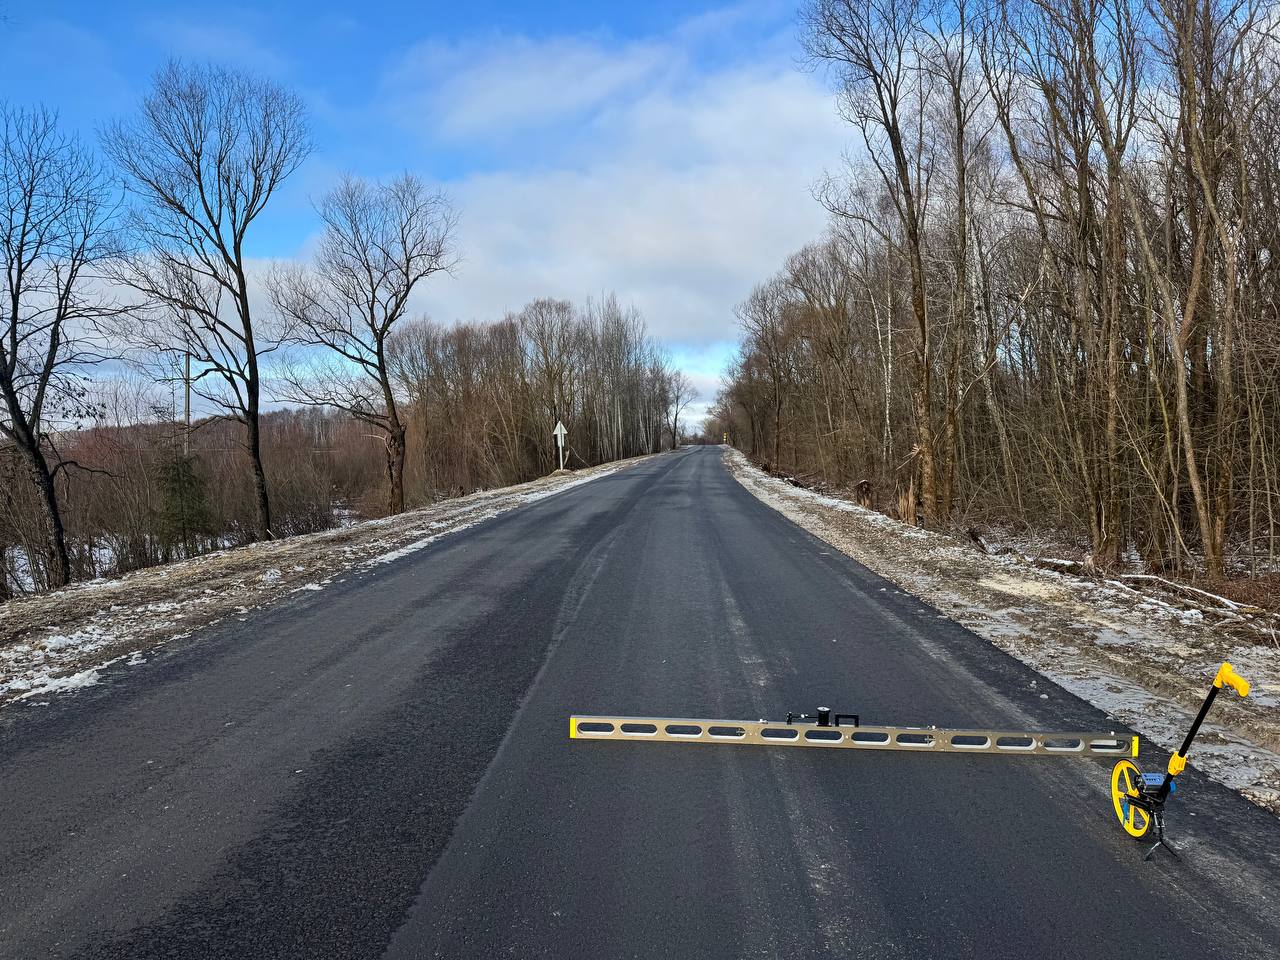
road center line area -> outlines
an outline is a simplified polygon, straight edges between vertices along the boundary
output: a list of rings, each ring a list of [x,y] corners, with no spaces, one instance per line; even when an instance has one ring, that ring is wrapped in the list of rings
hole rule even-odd
[[[164,645],[143,667],[106,667],[95,686],[0,712],[0,957],[461,958],[940,958],[1275,957],[1280,949],[1280,820],[1189,768],[1167,826],[1182,857],[1154,856],[1118,829],[1109,803],[1110,758],[637,744],[568,738],[569,716],[765,718],[827,706],[882,727],[933,725],[970,730],[1130,730],[807,533],[745,491],[726,470],[719,447],[696,447],[659,457],[495,517],[394,560]]]

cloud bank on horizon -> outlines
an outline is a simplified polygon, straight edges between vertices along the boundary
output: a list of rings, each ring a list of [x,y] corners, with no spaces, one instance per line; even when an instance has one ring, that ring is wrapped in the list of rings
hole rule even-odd
[[[454,278],[440,278],[423,291],[419,309],[440,321],[492,320],[540,295],[580,300],[610,291],[637,307],[699,388],[705,409],[736,338],[733,307],[789,253],[821,234],[827,215],[809,194],[813,183],[838,161],[849,139],[819,78],[798,69],[793,6],[764,2],[656,17],[659,22],[600,25],[566,15],[553,24],[515,3],[446,23],[409,12],[394,21],[357,22],[294,1],[206,23],[197,11],[136,3],[97,25],[87,4],[54,3],[45,13],[15,19],[0,36],[1,76],[12,101],[43,100],[88,134],[104,120],[132,109],[154,69],[170,56],[228,61],[298,88],[312,109],[317,151],[271,208],[256,237],[254,254],[266,257],[306,256],[316,227],[308,202],[346,171],[377,178],[409,169],[440,182],[459,208],[462,262]],[[77,55],[57,62],[33,54],[54,44]],[[300,17],[310,18],[304,29],[289,28]]]

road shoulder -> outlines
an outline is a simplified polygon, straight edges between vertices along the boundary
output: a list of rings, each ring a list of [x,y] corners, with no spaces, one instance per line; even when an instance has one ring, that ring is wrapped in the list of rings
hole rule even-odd
[[[1231,660],[1254,684],[1254,693],[1245,701],[1222,697],[1196,743],[1193,763],[1214,779],[1280,815],[1280,650],[1221,637],[1205,622],[1118,583],[1096,582],[1043,570],[1012,556],[989,556],[946,536],[911,527],[848,501],[796,487],[753,467],[740,452],[730,449],[724,454],[728,470],[746,490],[805,530],[934,607],[1067,690],[1112,715],[1167,750],[1177,747],[1220,661]]]

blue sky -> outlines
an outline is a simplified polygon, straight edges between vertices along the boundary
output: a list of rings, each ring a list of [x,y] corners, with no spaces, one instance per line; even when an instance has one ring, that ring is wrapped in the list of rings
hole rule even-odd
[[[611,290],[637,306],[709,400],[736,335],[731,309],[790,252],[820,234],[826,217],[808,191],[824,170],[836,167],[848,138],[820,81],[797,67],[793,3],[597,2],[269,2],[251,5],[70,0],[0,1],[0,91],[16,103],[44,102],[88,138],[104,121],[133,111],[153,71],[169,57],[233,64],[266,75],[299,91],[310,109],[317,149],[273,204],[251,240],[255,258],[305,258],[316,231],[310,202],[346,171],[378,178],[409,170],[439,182],[459,207],[462,262],[455,278],[441,278],[425,291],[415,307],[441,321],[494,319],[540,295],[581,299]]]

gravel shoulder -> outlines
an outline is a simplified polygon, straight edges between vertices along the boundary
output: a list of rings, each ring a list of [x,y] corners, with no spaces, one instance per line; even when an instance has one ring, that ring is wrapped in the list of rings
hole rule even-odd
[[[849,501],[799,488],[756,468],[737,450],[725,451],[728,470],[753,495],[817,537],[931,605],[1074,694],[1111,714],[1168,751],[1178,747],[1219,663],[1229,659],[1254,687],[1244,701],[1231,694],[1220,696],[1193,749],[1191,762],[1209,776],[1280,815],[1280,647],[1250,642],[1197,616],[1195,612],[1117,582],[1099,581],[1041,569],[1016,556],[989,556],[948,536],[914,528]]]
[[[120,662],[142,663],[149,649],[230,617],[241,617],[299,591],[320,590],[347,574],[393,561],[447,536],[506,512],[629,467],[651,457],[640,457],[439,502],[418,510],[349,527],[212,553],[187,561],[132,572],[122,577],[86,582],[55,592],[14,599],[0,606],[0,705],[20,699],[39,703],[41,698],[97,683],[99,670]]]

